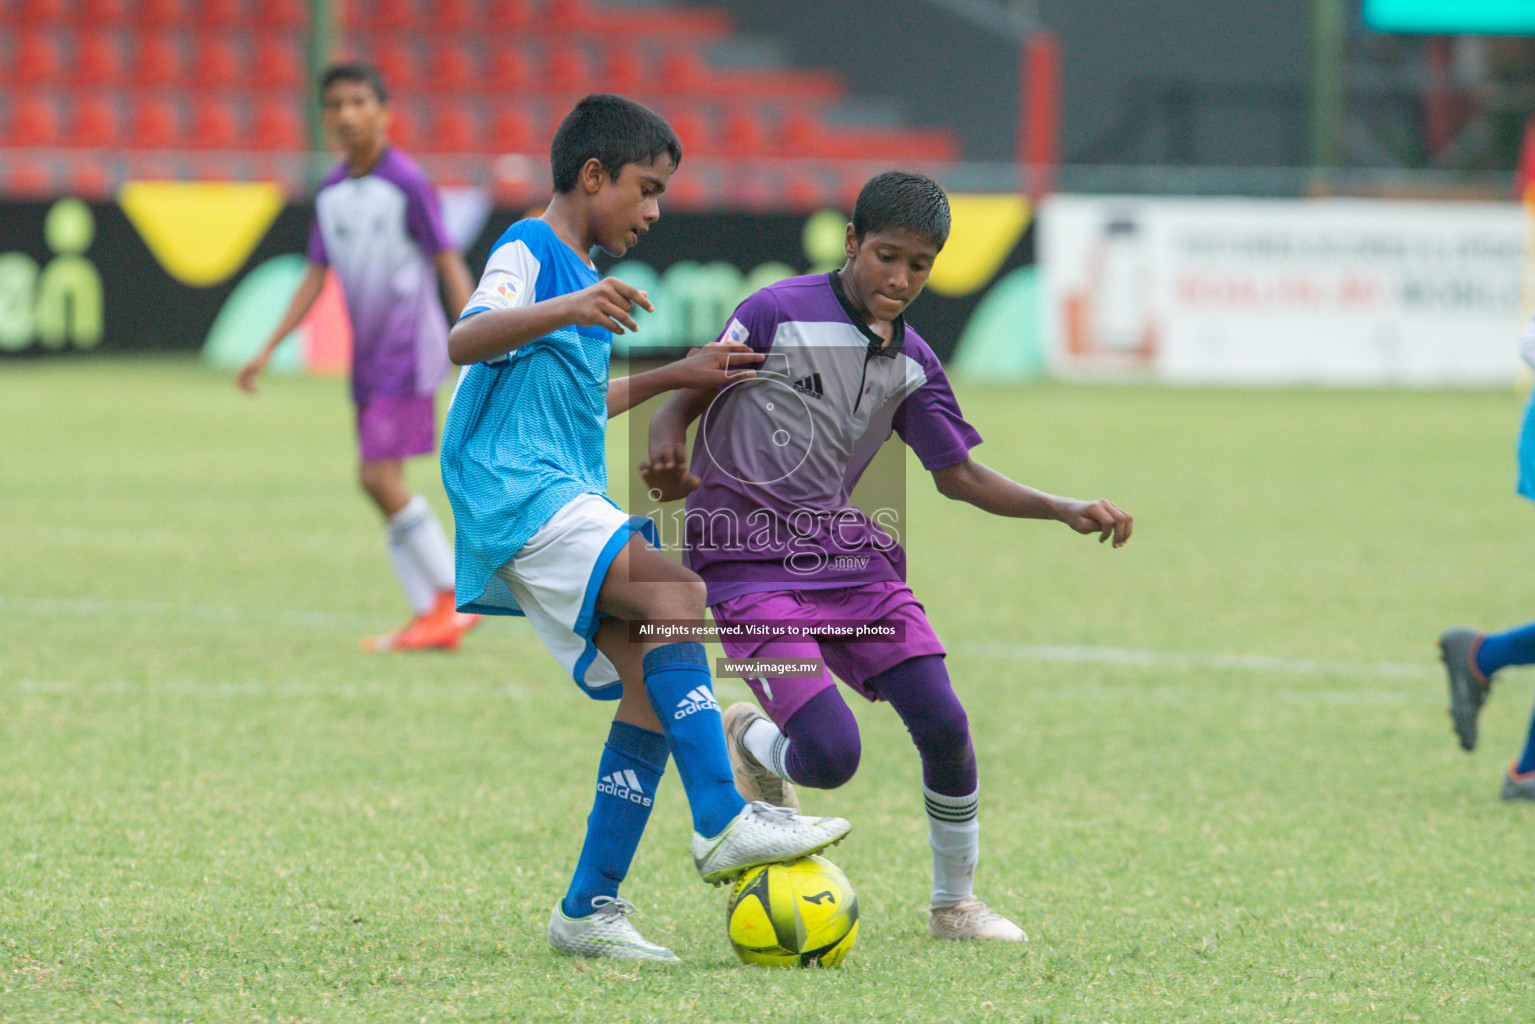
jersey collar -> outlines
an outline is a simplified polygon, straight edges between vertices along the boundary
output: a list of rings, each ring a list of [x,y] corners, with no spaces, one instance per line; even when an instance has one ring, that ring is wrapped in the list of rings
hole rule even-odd
[[[904,314],[898,315],[893,322],[892,336],[888,344],[868,326],[864,318],[854,307],[843,289],[838,271],[834,270],[829,273],[828,278],[831,288],[848,318],[866,339],[868,347],[867,357],[877,357],[894,359],[901,351],[904,341],[905,329]]]

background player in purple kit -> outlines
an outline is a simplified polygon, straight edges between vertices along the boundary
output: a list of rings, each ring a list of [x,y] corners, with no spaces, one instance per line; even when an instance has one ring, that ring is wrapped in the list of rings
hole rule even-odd
[[[733,704],[723,715],[737,784],[746,798],[796,807],[790,783],[833,789],[853,777],[862,751],[856,721],[834,684],[832,672],[870,700],[887,700],[903,720],[920,754],[935,869],[929,931],[939,938],[1025,939],[1024,931],[974,897],[973,878],[978,855],[978,774],[966,714],[950,684],[941,644],[905,580],[904,553],[891,537],[849,500],[858,481],[892,430],[914,450],[942,493],[1001,516],[1054,519],[1120,547],[1131,536],[1132,517],[1112,503],[1056,497],[1016,483],[970,458],[981,436],[965,421],[936,356],[904,321],[903,310],[919,295],[950,229],[949,201],[937,184],[921,175],[890,171],[862,188],[846,238],[846,265],[836,272],[788,279],[757,292],[740,305],[720,338],[768,354],[754,379],[717,390],[678,392],[651,419],[651,458],[641,472],[666,501],[687,494],[686,560],[708,585],[708,600],[719,627],[798,625],[809,632],[831,620],[886,623],[902,635],[898,643],[850,642],[828,636],[721,638],[729,658],[824,659],[829,671],[813,678],[747,678],[767,715],[748,703]],[[702,414],[690,468],[683,465],[686,425]]]
[[[418,165],[388,141],[387,89],[377,71],[364,64],[345,63],[329,66],[319,84],[323,125],[344,150],[345,158],[324,180],[315,199],[316,214],[308,248],[309,267],[285,314],[260,352],[238,372],[237,384],[252,392],[274,349],[301,322],[322,291],[328,266],[336,269],[353,331],[351,389],[357,412],[361,485],[386,519],[389,557],[414,616],[403,628],[363,641],[370,650],[453,648],[479,618],[454,609],[454,555],[438,519],[425,498],[409,490],[404,479],[404,459],[433,452],[435,441],[434,395],[448,373],[447,326],[440,289],[455,316],[465,307],[473,288],[466,265],[445,234],[436,192]]]

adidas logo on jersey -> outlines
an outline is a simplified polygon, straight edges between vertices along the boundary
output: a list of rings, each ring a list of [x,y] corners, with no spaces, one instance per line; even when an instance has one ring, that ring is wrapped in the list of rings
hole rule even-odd
[[[825,396],[820,373],[815,373],[792,382],[792,387],[798,392],[820,400]]]
[[[597,792],[609,795],[645,806],[651,806],[652,798],[645,795],[643,788],[635,772],[631,769],[625,769],[600,778],[597,787]]]
[[[709,711],[720,712],[720,708],[711,692],[706,687],[696,687],[678,702],[673,718],[679,720],[698,712]]]

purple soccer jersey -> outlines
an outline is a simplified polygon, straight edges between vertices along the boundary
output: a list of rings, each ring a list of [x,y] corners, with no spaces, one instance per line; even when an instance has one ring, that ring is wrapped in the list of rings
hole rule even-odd
[[[367,173],[351,177],[344,162],[326,177],[315,199],[316,213],[306,254],[311,262],[332,267],[340,282],[353,333],[352,395],[360,406],[374,398],[433,395],[449,369],[446,346],[448,327],[440,299],[434,260],[438,252],[451,246],[443,225],[437,195],[422,170],[401,151],[391,146]]]
[[[929,346],[898,317],[888,345],[871,331],[847,301],[835,272],[788,279],[756,292],[738,308],[719,340],[741,342],[767,355],[755,378],[726,386],[700,419],[690,467],[702,482],[686,501],[687,564],[707,582],[711,605],[749,593],[846,587],[905,579],[905,560],[898,538],[899,511],[883,508],[867,512],[853,504],[850,496],[882,445],[895,431],[930,471],[960,463],[982,438],[964,419],[940,363]]]

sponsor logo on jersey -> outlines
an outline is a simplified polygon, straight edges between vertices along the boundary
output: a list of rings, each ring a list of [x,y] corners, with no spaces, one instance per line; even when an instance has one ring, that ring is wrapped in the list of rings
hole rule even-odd
[[[819,400],[824,397],[824,390],[821,376],[818,372],[793,381],[791,386],[798,392]]]

